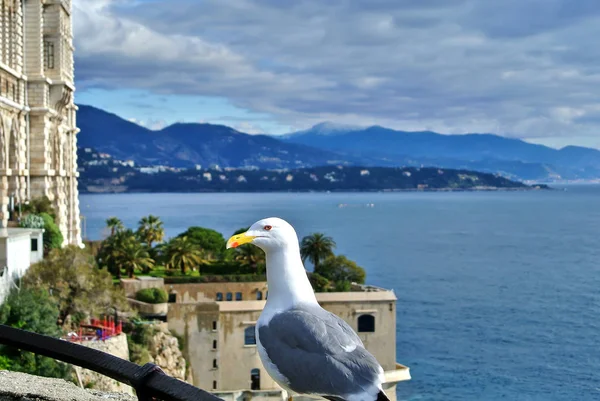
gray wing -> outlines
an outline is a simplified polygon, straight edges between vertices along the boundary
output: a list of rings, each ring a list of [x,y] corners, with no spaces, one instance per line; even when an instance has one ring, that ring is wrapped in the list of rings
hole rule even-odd
[[[357,334],[339,317],[318,307],[300,307],[277,314],[271,320],[269,324],[258,328],[260,341],[270,360],[287,380],[289,388],[297,393],[337,396],[341,397],[372,390],[382,369],[376,359],[366,350]]]

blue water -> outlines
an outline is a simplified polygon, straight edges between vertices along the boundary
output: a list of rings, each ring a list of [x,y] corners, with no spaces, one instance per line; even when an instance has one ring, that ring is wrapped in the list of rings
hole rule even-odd
[[[86,218],[86,228],[89,238],[99,238],[103,233],[104,220],[111,215],[119,216],[128,226],[134,226],[141,216],[152,213],[160,216],[165,223],[167,235],[173,236],[192,225],[211,227],[227,235],[266,216],[280,216],[294,224],[300,236],[317,231],[324,231],[338,242],[337,251],[355,260],[366,269],[369,283],[394,289],[398,297],[397,361],[410,366],[413,379],[398,385],[398,400],[562,400],[600,400],[600,186],[569,186],[568,191],[491,193],[247,194],[161,194],[93,195],[81,196],[81,209]],[[339,208],[339,203],[346,203],[349,207]],[[364,207],[374,202],[375,208]]]

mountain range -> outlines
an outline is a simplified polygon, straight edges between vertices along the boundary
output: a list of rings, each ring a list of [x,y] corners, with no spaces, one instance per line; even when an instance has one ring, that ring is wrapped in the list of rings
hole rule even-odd
[[[91,106],[79,105],[78,126],[81,130],[77,140],[80,147],[94,149],[122,160],[132,160],[138,165],[162,165],[176,167],[186,167],[218,165],[222,167],[254,167],[262,169],[289,169],[330,165],[398,167],[407,166],[427,166],[478,171],[499,174],[511,179],[549,181],[564,179],[600,179],[600,151],[589,148],[569,146],[559,150],[515,139],[488,134],[445,135],[429,131],[417,132],[398,131],[378,126],[364,128],[326,123],[319,124],[307,130],[279,136],[249,135],[223,125],[188,123],[177,123],[156,131],[145,128],[113,114]]]

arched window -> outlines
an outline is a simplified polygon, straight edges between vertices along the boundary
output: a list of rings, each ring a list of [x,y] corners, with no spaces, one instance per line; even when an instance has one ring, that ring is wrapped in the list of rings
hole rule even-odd
[[[213,321],[212,328],[212,330],[216,331],[217,329],[217,321]]]
[[[213,340],[213,349],[217,349],[217,340]]]
[[[372,315],[365,314],[358,317],[358,332],[374,332],[375,330],[375,317]]]
[[[251,390],[260,390],[260,370],[257,368],[251,370]]]
[[[263,296],[263,295],[262,291],[257,291],[256,295],[256,299],[258,300],[262,300]]]
[[[247,345],[256,345],[255,326],[250,326],[245,329],[244,334],[244,344]]]
[[[236,301],[241,301],[242,299],[242,293],[240,292],[236,292]]]
[[[213,359],[213,368],[216,368],[214,369],[218,368],[217,361],[217,359]]]
[[[222,301],[223,299],[223,294],[221,292],[217,292],[216,297],[216,301]]]
[[[217,381],[213,381],[213,389],[216,390],[217,388]]]
[[[226,300],[228,301],[232,301],[233,296],[231,292],[228,292],[226,295]]]

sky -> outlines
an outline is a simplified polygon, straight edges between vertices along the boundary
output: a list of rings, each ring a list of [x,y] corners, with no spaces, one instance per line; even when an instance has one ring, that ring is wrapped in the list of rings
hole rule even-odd
[[[361,126],[378,125],[401,130],[430,130],[446,134],[493,133],[559,148],[571,144],[600,148],[600,0],[317,0],[295,1],[273,0],[73,0],[76,83],[76,103],[99,107],[156,130],[175,121],[223,123],[246,133],[280,134],[303,129],[324,121]]]

